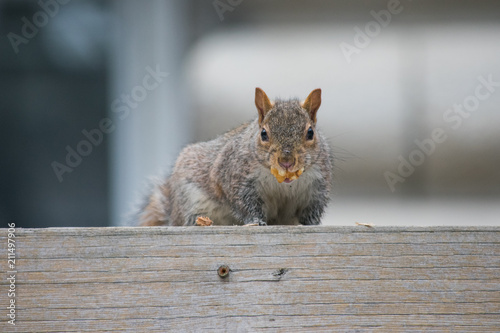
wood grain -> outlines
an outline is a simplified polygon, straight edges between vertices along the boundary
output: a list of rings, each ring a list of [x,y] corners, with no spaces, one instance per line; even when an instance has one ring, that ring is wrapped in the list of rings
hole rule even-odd
[[[0,306],[3,312],[0,332],[84,332],[88,331],[163,332],[202,331],[257,332],[330,332],[334,331],[351,332],[496,332],[500,331],[500,228],[493,227],[427,228],[369,228],[351,227],[183,227],[16,229],[16,326],[7,324],[8,284],[5,278],[1,281]],[[2,229],[0,240],[7,268],[7,229]],[[218,277],[217,268],[225,263],[231,270],[227,278]]]

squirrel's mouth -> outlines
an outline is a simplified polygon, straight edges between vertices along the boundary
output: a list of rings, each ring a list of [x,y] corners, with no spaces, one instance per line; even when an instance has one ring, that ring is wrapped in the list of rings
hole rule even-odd
[[[288,169],[286,170],[280,169],[273,167],[271,167],[271,172],[275,177],[279,183],[285,182],[287,184],[292,182],[300,177],[304,170],[304,167],[301,168],[293,172],[289,171]]]

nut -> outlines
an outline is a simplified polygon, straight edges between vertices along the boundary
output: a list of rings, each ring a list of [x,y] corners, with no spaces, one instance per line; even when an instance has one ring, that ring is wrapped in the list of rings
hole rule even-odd
[[[300,169],[294,172],[285,171],[281,169],[278,170],[277,168],[273,167],[271,167],[271,172],[275,177],[279,183],[281,183],[286,179],[295,180],[299,178],[302,173],[303,173],[304,169],[303,167]]]
[[[198,216],[196,220],[196,225],[201,226],[211,226],[213,225],[213,221],[208,217],[200,216]]]

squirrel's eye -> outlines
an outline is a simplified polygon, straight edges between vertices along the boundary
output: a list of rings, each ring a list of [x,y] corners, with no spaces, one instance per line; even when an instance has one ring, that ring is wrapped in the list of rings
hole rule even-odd
[[[306,139],[309,140],[313,140],[314,135],[314,131],[313,131],[312,127],[309,127],[309,128],[306,135]]]
[[[262,129],[261,134],[261,140],[264,141],[269,141],[269,138],[266,130],[264,129]]]

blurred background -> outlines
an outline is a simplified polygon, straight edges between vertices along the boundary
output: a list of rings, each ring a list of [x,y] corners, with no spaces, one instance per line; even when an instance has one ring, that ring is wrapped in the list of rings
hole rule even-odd
[[[192,0],[164,1],[102,0],[0,0],[0,220],[5,227],[10,220],[20,227],[133,225],[129,214],[137,207],[152,177],[168,173],[182,147],[191,142],[210,139],[256,116],[253,89],[262,87],[270,97],[304,97],[315,88],[323,89],[323,102],[318,114],[318,125],[329,138],[336,156],[334,196],[323,222],[330,225],[352,225],[356,222],[380,225],[500,225],[500,5],[499,1],[446,0],[336,1]]]

